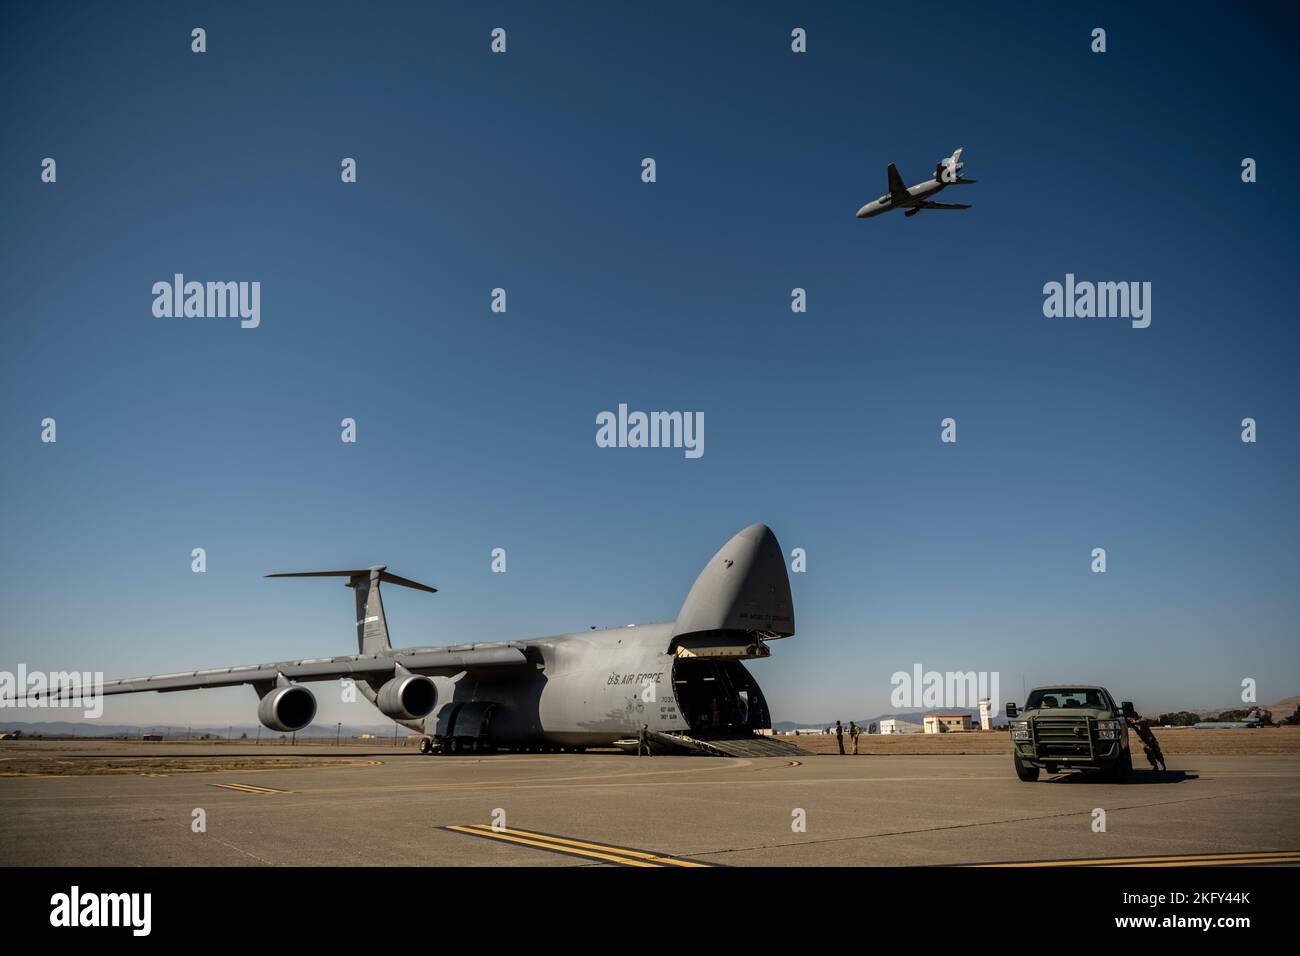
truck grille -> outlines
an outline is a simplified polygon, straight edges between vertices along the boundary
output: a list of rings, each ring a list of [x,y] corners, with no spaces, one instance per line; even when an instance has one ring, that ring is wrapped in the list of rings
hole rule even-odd
[[[1088,721],[1087,717],[1038,717],[1033,722],[1033,728],[1037,757],[1090,757],[1092,753]]]

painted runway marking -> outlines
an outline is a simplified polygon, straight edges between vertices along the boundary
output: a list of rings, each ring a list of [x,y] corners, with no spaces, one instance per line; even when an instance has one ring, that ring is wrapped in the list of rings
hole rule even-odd
[[[1126,857],[1032,861],[1018,861],[995,863],[973,864],[969,866],[1004,868],[1068,867],[1138,867],[1212,866],[1235,865],[1260,865],[1289,863],[1300,864],[1300,851],[1258,851],[1232,853]]]
[[[210,784],[210,786],[245,793],[268,795],[285,794],[292,792],[289,791],[271,788],[259,787],[245,784],[231,783],[229,784]]]
[[[535,848],[570,856],[627,866],[642,867],[665,867],[706,868],[713,865],[704,862],[608,844],[578,840],[540,832],[509,828],[494,829],[490,824],[454,825],[441,828],[450,831]]]

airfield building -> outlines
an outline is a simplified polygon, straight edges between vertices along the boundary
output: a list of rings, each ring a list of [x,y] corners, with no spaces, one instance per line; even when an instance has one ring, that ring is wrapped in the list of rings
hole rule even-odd
[[[931,734],[938,733],[972,731],[973,727],[972,717],[968,714],[929,714],[924,716],[924,731]]]
[[[915,723],[899,719],[894,719],[884,719],[879,722],[879,733],[883,735],[887,735],[911,733],[919,733],[923,731],[923,727]]]

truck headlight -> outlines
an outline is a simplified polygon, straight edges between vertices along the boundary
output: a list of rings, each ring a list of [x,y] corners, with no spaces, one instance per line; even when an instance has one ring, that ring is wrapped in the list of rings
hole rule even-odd
[[[1030,737],[1028,721],[1013,721],[1010,725],[1013,740],[1022,741],[1028,741]]]
[[[1099,720],[1097,722],[1098,738],[1112,740],[1118,739],[1120,728],[1120,723],[1116,720]]]

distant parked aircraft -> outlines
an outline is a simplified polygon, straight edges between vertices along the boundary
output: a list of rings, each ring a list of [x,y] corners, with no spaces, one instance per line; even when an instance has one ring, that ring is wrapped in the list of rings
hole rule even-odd
[[[1257,728],[1263,726],[1263,718],[1260,711],[1257,707],[1247,715],[1243,721],[1217,721],[1201,722],[1193,725],[1195,729],[1238,729]]]

